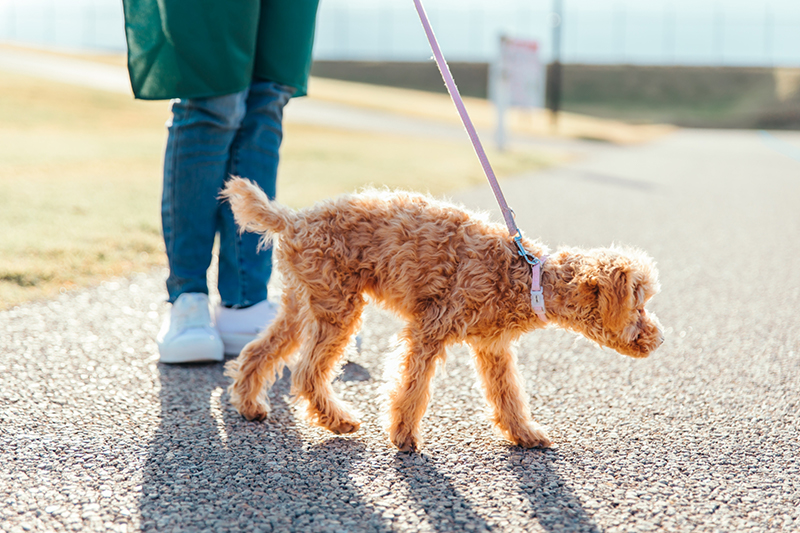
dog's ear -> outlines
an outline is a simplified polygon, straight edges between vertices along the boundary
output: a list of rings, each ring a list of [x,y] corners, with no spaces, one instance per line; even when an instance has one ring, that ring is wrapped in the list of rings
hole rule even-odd
[[[632,278],[627,268],[621,265],[613,265],[609,270],[600,270],[594,278],[597,287],[598,297],[598,305],[604,326],[613,330],[618,330],[624,327],[631,312],[633,303]]]

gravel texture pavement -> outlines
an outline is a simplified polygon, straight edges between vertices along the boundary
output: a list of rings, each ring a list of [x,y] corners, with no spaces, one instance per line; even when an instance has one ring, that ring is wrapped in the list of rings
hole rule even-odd
[[[668,331],[666,344],[647,360],[631,360],[557,329],[526,335],[517,348],[536,419],[550,427],[555,448],[529,451],[509,445],[491,430],[467,349],[455,348],[436,378],[434,395],[425,420],[421,454],[399,454],[390,446],[380,419],[386,358],[400,323],[380,310],[370,307],[364,323],[362,352],[352,353],[335,387],[364,416],[361,430],[343,438],[308,425],[290,400],[286,375],[269,393],[274,411],[268,423],[247,423],[229,406],[221,364],[172,366],[159,364],[154,338],[166,309],[163,271],[144,274],[0,312],[0,530],[7,531],[615,531],[800,531],[800,320],[800,163],[771,149],[751,132],[680,132],[650,145],[632,148],[605,147],[570,165],[504,182],[504,188],[524,230],[551,245],[593,246],[619,242],[646,248],[659,262],[663,291],[651,303]],[[488,186],[453,195],[468,206],[496,211]],[[782,134],[782,140],[800,147],[800,135]]]

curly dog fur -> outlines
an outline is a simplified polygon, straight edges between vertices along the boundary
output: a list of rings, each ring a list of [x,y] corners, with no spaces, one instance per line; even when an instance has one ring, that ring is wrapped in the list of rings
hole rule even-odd
[[[350,337],[358,330],[366,296],[399,315],[407,323],[401,335],[406,347],[397,381],[390,396],[389,439],[402,451],[417,450],[420,445],[420,422],[430,398],[430,385],[437,361],[444,357],[446,345],[466,341],[474,353],[476,367],[493,413],[493,422],[509,441],[524,447],[547,447],[551,442],[546,433],[532,418],[511,344],[524,333],[547,326],[531,309],[531,268],[521,259],[506,229],[460,208],[416,193],[368,191],[357,195],[345,195],[296,212],[270,200],[256,185],[244,179],[232,178],[221,195],[230,202],[240,229],[262,233],[265,240],[275,237],[275,262],[287,281],[281,308],[275,321],[234,360],[228,362],[226,375],[234,379],[228,390],[234,407],[248,420],[264,419],[269,413],[267,391],[276,378],[276,374],[299,348],[301,353],[293,367],[293,393],[307,401],[310,420],[338,434],[356,431],[361,424],[334,395],[331,384],[338,362]],[[658,319],[643,306],[659,289],[655,264],[644,252],[614,248],[584,250],[566,247],[549,256],[541,271],[548,322],[579,333],[596,342],[631,357],[646,357],[664,341]],[[523,240],[525,248],[539,258],[548,252],[539,242]]]

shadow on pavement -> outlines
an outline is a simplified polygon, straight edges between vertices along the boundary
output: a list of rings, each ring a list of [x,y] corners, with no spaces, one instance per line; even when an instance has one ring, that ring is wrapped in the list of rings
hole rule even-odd
[[[290,380],[287,374],[269,390],[273,410],[267,423],[246,422],[228,403],[222,365],[160,366],[161,423],[151,442],[145,467],[139,506],[143,531],[298,531],[309,532],[338,530],[388,532],[393,524],[362,497],[350,475],[367,454],[363,443],[337,436],[308,448],[296,425],[294,416],[285,398],[289,396]],[[525,521],[536,520],[545,531],[599,532],[600,530],[558,473],[559,452],[512,448],[497,458],[508,462],[505,472],[510,471],[517,487],[502,487],[528,499]],[[491,531],[498,527],[486,521],[430,456],[397,453],[392,464],[434,531]]]
[[[527,497],[541,527],[546,531],[599,533],[601,530],[584,508],[558,472],[555,464],[563,459],[556,450],[544,450],[512,448],[507,456],[521,493]]]
[[[529,502],[529,511],[519,509],[520,515],[513,517],[504,512],[494,515],[492,519],[508,522],[501,526],[494,522],[489,523],[475,511],[473,507],[450,482],[447,475],[442,472],[445,466],[437,465],[427,456],[398,453],[394,462],[394,468],[410,489],[411,495],[425,512],[429,522],[435,531],[445,532],[458,531],[531,530],[531,522],[537,522],[544,531],[597,533],[601,531],[557,472],[555,464],[560,458],[557,452],[511,448],[506,459],[518,487],[504,486],[501,481],[495,488],[501,491],[494,494],[500,504],[501,508],[505,508],[502,500],[510,492],[516,495],[522,494]]]
[[[352,464],[364,456],[364,446],[356,441],[337,438],[306,449],[294,422],[294,417],[283,397],[288,396],[290,384],[287,376],[277,382],[269,393],[273,410],[269,423],[248,423],[229,405],[224,390],[230,380],[222,375],[222,365],[159,366],[162,421],[151,443],[143,477],[142,496],[140,501],[141,529],[147,531],[217,531],[236,530],[259,531],[327,531],[338,529],[382,532],[390,529],[384,518],[365,502],[354,488],[348,475]]]
[[[475,511],[470,503],[461,496],[459,492],[441,472],[430,462],[430,458],[423,455],[398,452],[394,460],[394,467],[398,475],[408,486],[411,494],[418,506],[425,510],[428,521],[435,531],[445,532],[460,531],[465,531],[465,526],[470,523],[470,531],[491,531],[490,526]]]

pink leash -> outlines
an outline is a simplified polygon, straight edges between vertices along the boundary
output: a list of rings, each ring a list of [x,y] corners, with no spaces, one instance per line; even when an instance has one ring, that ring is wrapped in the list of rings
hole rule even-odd
[[[526,251],[521,241],[521,232],[514,221],[514,213],[507,203],[473,124],[469,116],[448,65],[442,53],[424,8],[420,0],[413,0],[433,53],[435,60],[448,91],[470,139],[498,203],[510,234],[514,239],[519,253],[532,268],[532,287],[531,292],[533,309],[539,318],[546,322],[544,303],[541,284],[541,268],[542,262],[532,254]]]

